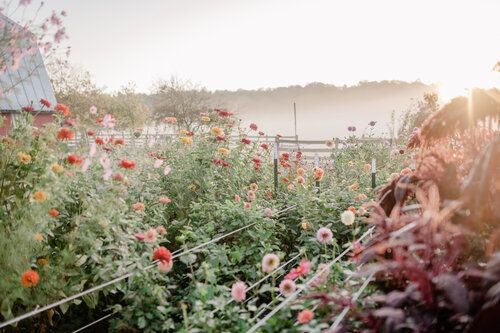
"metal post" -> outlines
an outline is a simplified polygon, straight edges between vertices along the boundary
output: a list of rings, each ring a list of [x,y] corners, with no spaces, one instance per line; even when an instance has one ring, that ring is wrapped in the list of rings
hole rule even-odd
[[[296,104],[294,101],[294,128],[294,133],[297,141],[297,119],[296,108]]]
[[[372,189],[374,189],[376,186],[376,159],[372,159],[371,166]]]
[[[315,153],[314,160],[314,166],[315,168],[319,167],[319,157],[318,153]],[[317,189],[317,193],[320,193],[320,182],[318,181],[317,180],[315,185]]]

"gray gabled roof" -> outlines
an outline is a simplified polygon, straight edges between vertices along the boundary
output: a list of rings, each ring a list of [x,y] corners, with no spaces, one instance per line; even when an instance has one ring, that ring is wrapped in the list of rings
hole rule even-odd
[[[27,40],[23,42],[25,46],[34,45],[33,52],[29,53],[25,52],[18,68],[14,70],[10,63],[5,72],[0,73],[0,87],[1,91],[0,98],[0,111],[11,111],[20,110],[26,106],[32,105],[36,112],[43,109],[39,99],[45,98],[52,103],[51,110],[56,104],[56,98],[46,69],[39,48],[31,41]],[[5,34],[7,29],[11,28],[14,25],[20,26],[8,18],[4,15],[0,13],[0,21],[5,24],[0,30],[0,35]],[[28,47],[23,47],[23,51],[27,51]],[[46,108],[43,108],[44,111],[51,111]],[[6,46],[0,45],[1,48]]]

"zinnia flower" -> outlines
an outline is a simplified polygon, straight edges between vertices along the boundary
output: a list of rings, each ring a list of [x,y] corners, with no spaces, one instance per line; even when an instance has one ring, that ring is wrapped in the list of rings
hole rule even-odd
[[[87,136],[94,136],[95,135],[95,131],[91,129],[88,129],[87,132]]]
[[[54,218],[58,217],[60,213],[59,212],[57,209],[53,208],[52,207],[49,211],[49,215]]]
[[[145,236],[144,241],[148,243],[152,243],[156,241],[157,231],[155,229],[151,228],[145,233]]]
[[[156,168],[160,168],[163,163],[163,160],[160,158],[155,158],[154,164],[153,167]]]
[[[171,202],[171,199],[165,196],[161,197],[160,196],[159,202],[163,204],[167,204]]]
[[[33,237],[34,240],[38,242],[42,242],[44,238],[42,234],[40,233],[35,233]]]
[[[353,183],[353,184],[349,186],[349,188],[351,191],[355,191],[359,189],[359,184],[357,183]]]
[[[22,152],[18,152],[16,155],[16,157],[19,163],[27,165],[25,164],[27,164],[31,163],[32,159],[30,155],[26,153]]]
[[[64,167],[56,163],[54,163],[53,165],[52,163],[51,170],[55,173],[60,173],[64,172]]]
[[[267,150],[269,149],[269,145],[265,143],[263,143],[260,145],[262,149]]]
[[[124,138],[116,138],[113,143],[115,145],[124,145],[125,143]]]
[[[26,270],[21,276],[21,286],[29,288],[34,287],[38,284],[39,280],[39,276],[37,272],[33,270]]]
[[[220,128],[219,127],[215,127],[211,129],[211,133],[216,136],[220,136],[224,135],[224,131]]]
[[[305,183],[305,178],[301,176],[297,176],[296,179],[296,181],[298,184],[302,184],[301,185]]]
[[[98,111],[96,106],[92,105],[89,109],[89,113],[95,115],[97,114],[97,110]]]
[[[329,228],[323,227],[317,231],[316,237],[318,241],[324,244],[326,244],[331,243],[331,242],[333,238],[333,234],[332,232]]]
[[[265,208],[264,211],[264,216],[269,218],[273,216],[273,210],[270,208]]]
[[[173,266],[173,261],[171,260],[169,261],[159,261],[157,265],[160,272],[162,273],[166,273],[170,272]]]
[[[240,281],[233,283],[231,290],[231,295],[233,299],[237,302],[241,302],[245,300],[246,298],[246,290],[247,286],[244,282]]]
[[[159,271],[163,273],[167,273],[172,269],[173,265],[173,260],[172,255],[170,251],[164,247],[159,247],[154,251],[153,256],[153,260],[158,260],[158,267]]]
[[[210,118],[207,116],[202,116],[201,118],[202,122],[208,123],[209,121],[210,123]]]
[[[314,177],[316,181],[321,181],[324,175],[324,171],[323,169],[319,167],[315,167],[313,170],[314,174]]]
[[[246,209],[250,209],[251,207],[251,203],[249,202],[245,202],[244,205],[245,210]]]
[[[280,260],[278,256],[274,254],[267,254],[263,257],[262,262],[262,271],[268,273],[274,270],[279,266]]]
[[[104,145],[105,143],[104,139],[100,137],[96,137],[95,142],[96,144],[100,145]]]
[[[413,172],[410,168],[406,167],[407,168],[402,169],[400,173],[401,176],[411,174]]]
[[[317,269],[316,271],[317,277],[312,281],[311,286],[315,287],[324,284],[328,281],[328,278],[330,271],[328,264],[322,263],[320,264],[319,264]]]
[[[181,136],[180,141],[183,143],[187,145],[191,145],[193,142],[193,141],[192,137],[188,136],[184,136],[186,137],[182,137]]]
[[[125,169],[135,169],[136,165],[136,162],[132,160],[127,160],[125,159],[120,161],[120,167],[124,168]]]
[[[51,107],[51,102],[46,99],[42,98],[40,100],[40,104],[41,104],[46,107],[49,108]]]
[[[296,172],[297,176],[302,176],[302,178],[305,174],[305,169],[301,167],[299,168],[298,168]]]
[[[314,315],[314,314],[311,310],[305,309],[299,313],[297,317],[297,321],[301,324],[305,324],[309,322],[313,319]]]
[[[371,165],[367,163],[365,165],[364,163],[363,170],[363,171],[367,173],[371,171]]]
[[[234,198],[235,202],[239,203],[241,201],[241,197],[239,195],[235,195]]]
[[[83,163],[83,159],[79,156],[71,153],[72,154],[68,154],[67,159],[66,159],[69,164],[74,165],[79,165]]]
[[[157,228],[156,226],[156,231],[161,235],[163,235],[167,233],[167,231],[165,227],[163,226],[158,226]]]
[[[74,133],[69,129],[65,127],[62,127],[58,132],[57,138],[60,140],[72,140],[74,137]]]
[[[253,131],[257,131],[258,127],[255,123],[251,123],[249,126],[251,130],[252,129]]]
[[[177,118],[173,117],[165,117],[163,120],[163,122],[170,124],[173,124],[177,123]]]
[[[348,210],[345,210],[341,215],[341,220],[343,224],[348,226],[353,224],[355,219],[355,215],[352,211]]]
[[[287,279],[286,278],[280,283],[279,288],[280,292],[285,296],[287,296],[293,294],[296,290],[296,285],[294,281],[293,280]]]
[[[292,269],[285,277],[285,279],[288,279],[293,280],[299,277],[301,277],[305,276],[310,272],[311,266],[311,262],[305,259],[304,259],[300,262],[298,267]]]
[[[171,171],[171,167],[168,165],[166,165],[163,171],[163,173],[165,176],[168,175]]]
[[[34,193],[33,196],[34,201],[39,202],[37,203],[41,203],[47,200],[47,194],[45,192],[41,191],[38,191]]]
[[[112,179],[116,181],[120,182],[124,180],[124,177],[122,173],[118,171],[116,172],[112,175]]]
[[[220,153],[222,155],[228,155],[229,153],[229,149],[223,147],[219,147],[217,150],[219,154]]]
[[[244,138],[240,141],[244,144],[249,145],[251,142],[251,140],[247,138]]]
[[[66,117],[71,116],[71,113],[68,106],[64,105],[65,104],[58,103],[55,108],[55,111],[62,114],[62,115]]]
[[[258,185],[255,183],[251,183],[249,186],[249,188],[253,191],[257,191],[258,189]]]
[[[139,202],[132,204],[132,209],[136,212],[144,212],[145,210],[145,205],[143,203]]]
[[[255,192],[251,190],[250,189],[247,193],[248,202],[249,200],[250,202],[254,200],[255,200]]]

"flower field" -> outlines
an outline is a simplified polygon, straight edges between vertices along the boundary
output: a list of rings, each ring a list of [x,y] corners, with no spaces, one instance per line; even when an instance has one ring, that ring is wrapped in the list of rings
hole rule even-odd
[[[58,105],[56,121],[40,129],[32,126],[33,114],[24,111],[23,120],[0,142],[0,318],[6,332],[71,332],[104,317],[87,331],[136,332],[288,332],[359,331],[486,332],[496,320],[491,313],[499,310],[499,257],[494,254],[499,239],[498,178],[499,143],[498,132],[479,123],[488,117],[498,122],[498,103],[485,103],[473,122],[462,122],[460,110],[464,102],[458,99],[431,116],[404,144],[391,146],[386,142],[358,140],[355,134],[344,139],[344,148],[334,151],[327,166],[307,163],[300,152],[278,154],[278,183],[275,187],[273,146],[259,139],[258,123],[240,129],[237,117],[228,111],[215,109],[201,115],[195,130],[180,129],[175,136],[136,145],[121,137],[105,138],[100,134],[114,127],[114,117],[90,110],[96,126],[83,128],[73,121],[69,107]],[[371,159],[377,160],[377,189],[372,189]],[[72,144],[75,133],[85,133],[90,140]],[[165,126],[177,127],[175,117],[164,118]]]

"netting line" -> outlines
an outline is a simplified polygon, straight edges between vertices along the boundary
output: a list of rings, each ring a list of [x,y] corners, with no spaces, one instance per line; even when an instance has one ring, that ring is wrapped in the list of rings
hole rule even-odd
[[[352,242],[347,248],[329,263],[325,267],[319,271],[312,277],[307,281],[292,294],[286,298],[270,312],[247,331],[247,333],[252,333],[254,332],[263,325],[274,315],[296,298],[300,293],[306,289],[322,274],[348,253],[354,248]],[[367,236],[374,230],[375,226],[373,226],[362,235],[358,240],[359,241],[363,240]]]
[[[82,297],[93,292],[97,291],[126,279],[138,273],[138,271],[133,271],[97,286],[90,288],[79,293],[42,307],[36,308],[32,311],[6,321],[0,324],[0,328],[2,328],[14,324],[50,309]],[[192,248],[176,254],[172,256],[172,260],[203,247],[211,244],[231,235],[257,224],[257,221],[220,236]],[[273,214],[273,216],[296,207],[298,205],[293,205],[286,208]],[[157,260],[150,265],[144,268],[144,272],[155,267],[159,261]]]
[[[352,303],[356,302],[366,288],[373,278],[374,274],[375,273],[371,273],[364,281],[360,288],[358,290],[353,296],[351,299],[351,303]],[[338,316],[330,328],[330,330],[333,330],[339,326],[339,325],[350,310],[350,306],[346,306]]]
[[[115,311],[111,313],[96,320],[78,329],[73,331],[72,333],[77,333],[82,331],[102,321],[103,321],[116,314],[119,311]]]

